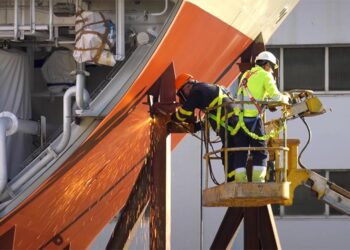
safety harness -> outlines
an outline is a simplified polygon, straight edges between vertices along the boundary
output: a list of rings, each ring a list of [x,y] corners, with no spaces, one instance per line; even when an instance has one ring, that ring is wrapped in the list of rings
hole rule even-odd
[[[251,93],[247,85],[248,83],[248,79],[258,71],[251,72],[253,71],[248,71],[244,79],[243,78],[239,86],[238,93],[241,97],[241,102],[242,100],[241,107],[241,112],[244,110],[243,105],[243,87],[246,92],[247,93],[250,100],[255,106],[257,109],[259,113],[259,115],[260,117],[263,113],[264,112],[262,108],[258,103]]]
[[[219,133],[221,126],[226,127],[230,134],[232,136],[236,134],[241,127],[244,132],[252,138],[256,140],[267,140],[273,137],[277,137],[283,127],[283,122],[281,122],[280,126],[276,129],[271,130],[269,134],[267,134],[260,136],[249,130],[246,126],[244,120],[244,114],[243,93],[243,89],[245,90],[250,100],[256,107],[259,113],[254,125],[252,129],[254,132],[256,123],[259,117],[261,117],[265,109],[259,105],[257,101],[253,96],[248,88],[247,84],[250,77],[256,73],[257,71],[252,72],[248,71],[245,77],[241,82],[239,86],[238,93],[240,96],[242,101],[240,111],[238,115],[238,120],[234,128],[231,126],[226,124],[225,119],[232,117],[235,113],[235,111],[228,113],[227,116],[221,117],[222,111],[222,106],[223,100],[227,95],[223,90],[221,86],[219,86],[219,93],[217,97],[209,104],[209,108],[214,108],[212,107],[218,106],[216,113],[216,115],[209,113],[208,116],[216,122],[216,132]]]

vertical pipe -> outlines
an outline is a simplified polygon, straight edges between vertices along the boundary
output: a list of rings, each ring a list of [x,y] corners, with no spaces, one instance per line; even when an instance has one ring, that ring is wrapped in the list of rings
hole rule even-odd
[[[77,67],[76,82],[76,89],[77,87],[76,95],[76,99],[77,105],[79,108],[79,109],[83,110],[86,108],[87,108],[89,100],[88,101],[85,97],[84,99],[84,93],[86,92],[85,87],[85,80],[86,76],[85,71],[85,64],[83,63],[78,63]]]
[[[15,0],[14,5],[14,40],[17,40],[18,34],[18,0]]]
[[[75,6],[76,14],[79,10],[79,0],[76,0],[75,2]]]
[[[53,39],[53,0],[49,0],[49,41],[52,41]]]
[[[35,21],[36,23],[35,7],[35,0],[31,0],[30,3],[30,31],[32,34],[35,33],[36,26]]]
[[[76,87],[70,87],[65,93],[63,99],[63,130],[61,138],[59,142],[54,146],[50,145],[47,150],[47,154],[38,162],[27,171],[26,173],[16,180],[16,182],[12,183],[10,188],[15,191],[19,188],[39,171],[44,167],[60,153],[63,151],[68,144],[71,136],[71,128],[72,106],[72,102],[71,98],[76,94]],[[3,198],[3,196],[0,197]]]
[[[6,130],[9,128],[11,120],[10,119],[6,117],[2,117],[1,119],[0,117],[0,194],[2,193],[7,184],[8,175],[7,170],[7,164],[6,145]]]
[[[23,27],[26,23],[25,22],[25,0],[22,0],[21,5],[21,24]]]
[[[115,0],[116,10],[116,24],[115,24],[117,28],[116,49],[116,54],[115,59],[119,61],[123,61],[125,58],[125,40],[124,36],[125,32],[125,4],[124,0]]]
[[[325,91],[328,92],[329,90],[329,47],[325,47],[325,66],[324,64],[325,72]]]

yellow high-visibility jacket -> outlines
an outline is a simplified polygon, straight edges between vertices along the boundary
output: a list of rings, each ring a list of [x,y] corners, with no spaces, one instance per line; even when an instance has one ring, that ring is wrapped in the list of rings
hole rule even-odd
[[[268,98],[273,101],[280,101],[288,104],[288,96],[282,94],[278,89],[276,85],[276,82],[273,77],[272,73],[265,71],[261,66],[254,66],[250,71],[250,76],[248,79],[247,86],[252,96],[258,101],[262,101]],[[244,117],[254,117],[258,116],[259,112],[254,104],[244,104],[243,107]],[[251,101],[248,94],[244,87],[239,87],[237,91],[237,97],[240,98],[243,92],[243,101]],[[239,115],[240,111],[240,107],[235,107],[235,115]],[[241,82],[247,75],[249,71],[246,71],[241,78]]]

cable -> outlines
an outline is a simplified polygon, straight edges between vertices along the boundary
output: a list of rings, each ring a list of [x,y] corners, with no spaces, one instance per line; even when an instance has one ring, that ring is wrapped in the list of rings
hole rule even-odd
[[[203,129],[201,129],[201,143],[200,160],[200,193],[201,191],[200,200],[201,205],[200,216],[200,249],[203,249],[203,212],[203,191],[202,193],[203,187],[203,158],[202,160],[203,152],[203,135],[204,137]]]
[[[212,170],[212,167],[211,162],[209,157],[208,162],[208,166],[210,177],[215,185],[220,185],[220,184],[216,179],[214,174]],[[214,151],[213,147],[209,140],[209,138],[205,138],[206,140],[204,140],[203,139],[202,144],[207,140],[210,145],[212,147],[213,151]],[[206,143],[206,152],[210,151],[208,150],[208,146]],[[201,130],[204,135],[205,137],[206,135],[207,134],[203,133],[203,129]]]
[[[311,140],[312,136],[312,134],[310,128],[306,122],[304,117],[302,116],[300,116],[301,121],[302,120],[306,127],[308,131],[308,139],[305,145],[301,151],[298,157],[298,162],[300,166],[301,167],[305,169],[307,168],[302,164],[301,159],[301,157],[305,150],[308,146]]]
[[[201,137],[200,137],[191,131],[185,126],[181,123],[177,122],[176,123],[188,132],[193,136],[201,141],[201,151],[202,149],[202,145],[205,141],[203,138],[203,127],[201,130]],[[216,179],[214,174],[212,170],[212,167],[210,159],[209,158],[208,163],[210,177],[215,185],[220,185],[220,184]],[[216,139],[215,141],[209,141],[209,138],[206,139],[208,139],[208,143],[214,152],[214,149],[212,143],[217,143],[221,141],[221,140]],[[202,159],[201,161],[201,170],[202,168]],[[216,154],[215,155],[216,157],[220,157]],[[206,147],[207,152],[208,152],[208,148]],[[203,152],[201,152],[201,155],[203,155]]]

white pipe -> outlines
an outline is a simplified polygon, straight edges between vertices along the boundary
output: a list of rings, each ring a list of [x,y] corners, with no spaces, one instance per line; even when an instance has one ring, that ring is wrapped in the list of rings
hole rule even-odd
[[[13,183],[11,184],[10,189],[14,191],[21,187],[21,186],[39,171],[52,160],[57,157],[58,154],[61,153],[68,144],[71,136],[71,127],[72,107],[71,109],[72,103],[72,98],[76,93],[76,86],[69,88],[65,93],[63,99],[64,104],[63,111],[63,131],[61,139],[59,143],[55,146],[50,145],[47,150],[47,154],[35,165],[29,169],[20,177]],[[1,200],[7,198],[7,194],[1,195]],[[88,97],[88,94],[86,90],[84,90],[84,95],[82,96]],[[88,100],[83,100],[86,101]]]
[[[68,45],[75,44],[75,41],[71,41],[67,40],[68,41],[58,41],[57,43],[60,45]]]
[[[25,134],[35,135],[39,135],[40,133],[40,128],[39,123],[35,121],[27,120],[18,119],[18,132],[21,132]]]
[[[77,0],[75,1],[76,13],[79,11],[79,0]]]
[[[17,40],[18,34],[18,0],[15,0],[14,5],[14,28],[13,26],[14,32],[14,40]]]
[[[47,154],[35,165],[31,168],[23,175],[19,178],[13,183],[8,188],[13,191],[12,192],[18,189],[19,188],[36,173],[52,160],[56,157],[55,153],[54,152],[49,150]],[[8,194],[5,193],[1,195],[0,200],[3,200],[8,198]]]
[[[6,145],[6,137],[14,134],[17,132],[21,132],[34,135],[39,133],[39,126],[37,122],[25,120],[18,119],[14,114],[10,112],[5,111],[0,113],[0,194],[2,193],[7,184],[7,168]]]
[[[0,27],[0,31],[12,31],[14,30],[14,26],[12,25],[3,25],[1,26]],[[18,25],[17,28],[17,30],[24,31],[30,31],[31,29],[30,25]],[[36,30],[45,31],[49,30],[48,29],[48,25],[36,25]]]
[[[0,120],[0,194],[4,190],[7,184],[8,175],[7,172],[7,165],[6,146],[6,133],[8,129],[9,131],[11,124],[11,119],[7,117],[1,117]]]
[[[30,5],[30,10],[31,14],[30,15],[30,31],[33,35],[35,33],[36,29],[36,21],[35,4],[35,0],[31,0]]]
[[[65,148],[69,141],[71,133],[71,126],[72,108],[71,110],[72,102],[71,98],[75,95],[76,91],[76,87],[71,87],[65,92],[63,100],[63,131],[61,140],[58,145],[54,148],[53,149],[57,155],[59,153]]]
[[[115,0],[116,12],[116,25],[117,29],[116,54],[115,59],[119,61],[123,61],[125,58],[125,36],[124,38],[125,32],[125,5],[124,0]]]
[[[49,40],[52,41],[53,39],[53,0],[49,0]]]
[[[90,101],[88,95],[88,99],[85,98],[86,101],[84,101],[84,93],[87,92],[85,88],[85,79],[88,74],[89,73],[85,72],[85,67],[84,63],[78,63],[76,78],[76,89],[77,87],[76,94],[76,99],[77,105],[80,110],[83,110],[87,108]]]
[[[148,13],[148,15],[155,16],[159,16],[165,14],[168,8],[168,0],[165,0],[165,6],[163,10],[163,11],[156,13]]]

